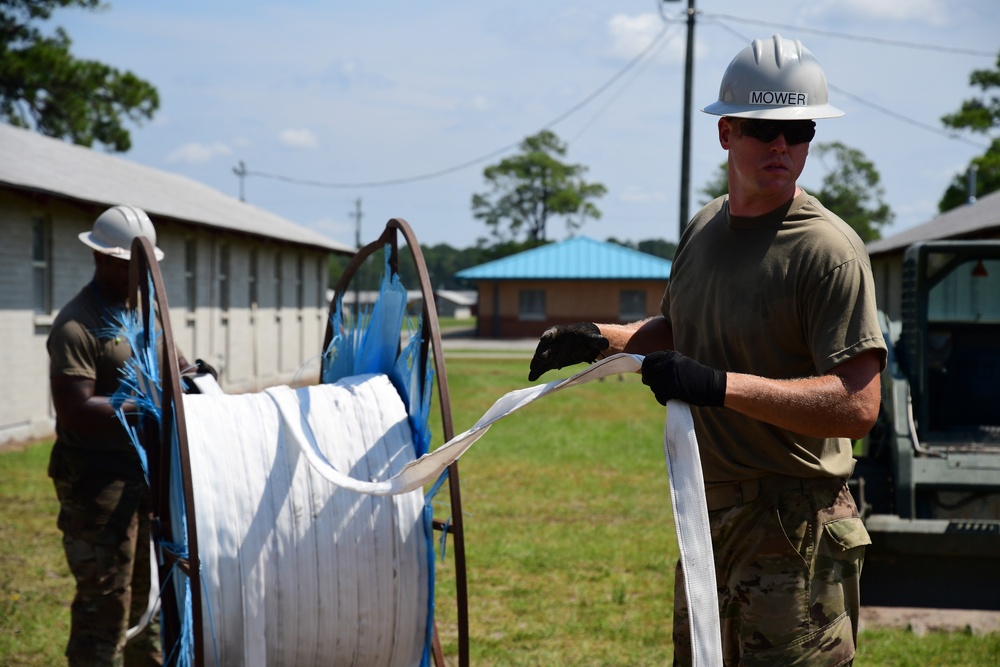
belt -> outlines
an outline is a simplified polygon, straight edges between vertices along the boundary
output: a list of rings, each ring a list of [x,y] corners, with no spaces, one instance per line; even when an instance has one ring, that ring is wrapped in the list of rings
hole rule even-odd
[[[706,498],[709,512],[749,503],[761,497],[789,490],[814,488],[827,485],[840,487],[846,482],[841,478],[822,477],[808,478],[802,478],[779,475],[773,475],[760,478],[729,483],[713,484],[706,484]]]

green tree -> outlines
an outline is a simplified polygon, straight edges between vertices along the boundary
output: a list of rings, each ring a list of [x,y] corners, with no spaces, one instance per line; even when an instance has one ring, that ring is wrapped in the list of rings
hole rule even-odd
[[[880,238],[879,228],[890,223],[895,216],[884,200],[884,189],[880,182],[880,175],[874,166],[861,151],[847,146],[838,141],[814,145],[812,151],[829,170],[823,179],[821,189],[815,193],[819,200],[851,226],[865,243]]]
[[[601,197],[606,193],[606,187],[598,183],[587,183],[582,177],[588,169],[584,166],[566,164],[557,159],[564,156],[567,148],[553,132],[546,130],[525,139],[520,146],[521,152],[485,169],[483,175],[491,187],[491,192],[472,195],[473,216],[484,221],[499,242],[515,241],[522,236],[530,242],[546,241],[546,229],[550,216],[563,216],[570,231],[577,229],[589,218],[600,219],[601,213],[591,200]]]
[[[958,111],[944,116],[941,120],[946,127],[961,129],[990,137],[990,144],[984,154],[971,160],[971,166],[975,166],[976,173],[975,196],[979,197],[1000,189],[1000,137],[995,137],[995,132],[1000,125],[1000,55],[994,69],[974,70],[970,75],[969,84],[982,90],[982,95],[965,100]],[[966,203],[968,196],[967,173],[956,174],[939,203],[939,210],[943,212]]]
[[[714,174],[706,184],[697,191],[703,196],[699,204],[705,205],[717,198],[728,193],[728,162],[723,161],[719,166]]]
[[[71,40],[62,28],[56,28],[53,35],[43,35],[38,23],[48,20],[55,9],[75,6],[90,10],[102,9],[101,0],[0,0],[0,118],[14,125],[29,128],[46,135],[69,140],[84,146],[92,146],[95,142],[115,151],[124,152],[131,147],[130,133],[123,124],[127,121],[137,124],[152,118],[159,105],[158,93],[152,85],[129,72],[122,72],[100,62],[76,59],[70,52]]]
[[[676,250],[676,243],[661,239],[646,239],[638,242],[637,249],[642,252],[666,259],[672,259]]]
[[[625,240],[620,240],[615,237],[607,237],[606,242],[615,244],[636,250],[647,254],[666,259],[672,259],[676,249],[676,244],[672,242],[662,239],[648,239],[636,242]]]

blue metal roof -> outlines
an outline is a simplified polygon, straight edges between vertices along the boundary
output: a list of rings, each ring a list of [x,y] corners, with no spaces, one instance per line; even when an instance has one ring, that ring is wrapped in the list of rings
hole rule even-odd
[[[471,280],[505,280],[524,279],[547,280],[578,280],[651,279],[668,280],[672,261],[614,244],[580,236],[565,241],[549,244],[457,272],[455,277]]]

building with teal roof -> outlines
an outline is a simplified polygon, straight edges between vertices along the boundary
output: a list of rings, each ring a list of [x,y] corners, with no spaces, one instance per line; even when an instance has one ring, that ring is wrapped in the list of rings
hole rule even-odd
[[[478,293],[477,333],[480,338],[536,338],[547,328],[555,324],[585,321],[626,323],[659,314],[659,303],[670,274],[671,261],[609,242],[601,242],[583,235],[560,242],[553,243],[460,271],[455,276],[475,283]]]

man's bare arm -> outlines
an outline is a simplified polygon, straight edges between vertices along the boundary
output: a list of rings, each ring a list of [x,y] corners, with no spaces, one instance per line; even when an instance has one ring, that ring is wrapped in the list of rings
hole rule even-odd
[[[609,348],[605,351],[604,356],[625,352],[635,354],[647,354],[652,351],[673,349],[673,341],[672,328],[665,318],[657,316],[648,319],[627,324],[598,324],[601,333],[609,342]]]
[[[108,397],[95,395],[95,382],[90,379],[72,376],[62,375],[50,378],[50,385],[53,402],[57,417],[65,426],[80,432],[90,432],[106,430],[113,421],[118,421],[115,411]],[[130,400],[123,405],[123,412],[130,413],[135,411],[135,406]]]
[[[834,368],[827,375],[793,380],[776,380],[736,373],[728,373],[724,406],[754,418],[800,434],[815,437],[842,437],[857,439],[867,434],[877,418],[880,402],[880,359],[878,350],[870,350]]]

